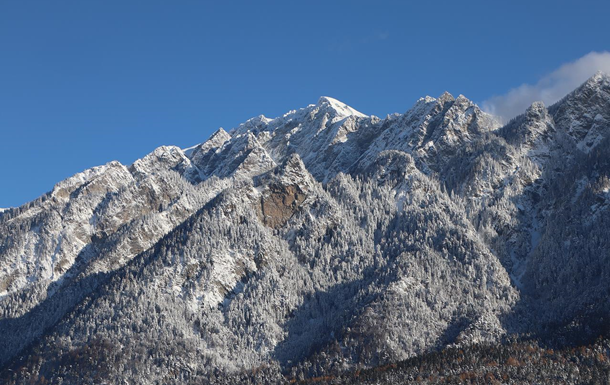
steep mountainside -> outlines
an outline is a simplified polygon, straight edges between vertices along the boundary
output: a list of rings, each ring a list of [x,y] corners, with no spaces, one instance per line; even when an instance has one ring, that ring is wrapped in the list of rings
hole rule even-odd
[[[610,77],[599,73],[551,108],[538,102],[504,126],[463,96],[422,97],[409,111],[382,119],[365,115],[332,98],[322,97],[317,103],[274,119],[257,116],[229,132],[219,129],[207,141],[186,151],[172,146],[161,147],[129,166],[114,162],[85,171],[57,184],[50,193],[24,206],[0,212],[0,365],[3,382],[120,383],[230,382],[246,373],[264,373],[260,381],[335,375],[410,359],[445,349],[497,344],[524,334],[547,344],[589,343],[606,329],[610,283]]]

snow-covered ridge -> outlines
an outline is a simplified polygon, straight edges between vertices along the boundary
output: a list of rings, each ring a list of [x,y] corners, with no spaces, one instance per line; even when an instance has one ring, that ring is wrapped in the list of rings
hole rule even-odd
[[[547,319],[569,321],[583,303],[610,311],[607,299],[610,283],[598,278],[594,289],[588,287],[591,278],[610,276],[606,222],[610,211],[609,150],[608,116],[610,97],[600,75],[551,109],[537,103],[504,128],[464,96],[421,97],[409,111],[382,119],[359,112],[333,98],[321,97],[318,102],[273,119],[260,115],[229,131],[218,129],[207,141],[187,149],[163,145],[128,167],[116,162],[87,170],[57,184],[49,196],[0,216],[0,318],[0,354],[0,365],[32,342],[45,363],[37,367],[58,367],[71,360],[66,354],[93,341],[112,341],[102,345],[123,369],[131,366],[115,347],[148,369],[118,375],[133,382],[177,382],[167,368],[191,368],[179,371],[182,376],[250,370],[271,363],[288,372],[296,362],[301,368],[363,367],[406,359],[440,347],[499,341],[506,332],[528,333]],[[512,314],[517,303],[522,307],[516,318]]]

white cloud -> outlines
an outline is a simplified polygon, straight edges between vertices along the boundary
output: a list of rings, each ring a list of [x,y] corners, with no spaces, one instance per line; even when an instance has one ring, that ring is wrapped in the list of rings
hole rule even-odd
[[[502,117],[505,121],[523,112],[535,101],[542,101],[548,106],[556,102],[583,83],[598,71],[610,74],[610,52],[592,52],[573,62],[567,63],[544,77],[534,85],[525,84],[510,90],[505,94],[492,97],[481,104],[483,110],[490,113]]]

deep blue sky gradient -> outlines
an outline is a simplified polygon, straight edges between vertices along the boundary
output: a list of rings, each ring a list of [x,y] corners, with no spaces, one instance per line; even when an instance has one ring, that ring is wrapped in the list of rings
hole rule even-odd
[[[439,96],[444,90],[480,101],[525,83],[533,83],[562,64],[594,51],[610,50],[608,20],[610,1],[469,1],[241,1],[81,1],[6,1],[0,3],[0,202],[0,207],[18,206],[50,190],[55,183],[75,173],[115,159],[128,164],[164,143],[187,147],[203,141],[219,126],[229,129],[260,113],[271,118],[315,102],[322,95],[332,96],[365,113],[379,115],[406,111],[421,95]]]

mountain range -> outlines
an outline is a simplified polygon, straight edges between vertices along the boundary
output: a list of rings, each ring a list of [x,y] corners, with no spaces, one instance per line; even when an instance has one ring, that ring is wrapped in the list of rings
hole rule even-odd
[[[277,118],[255,117],[228,132],[220,128],[207,141],[186,150],[173,146],[162,146],[128,166],[115,161],[82,172],[56,184],[50,192],[22,207],[0,210],[0,379],[6,384],[195,383],[260,383],[356,381],[354,373],[381,368],[403,371],[404,381],[441,382],[435,378],[417,379],[424,357],[440,357],[457,365],[451,375],[463,374],[467,365],[455,364],[459,351],[475,355],[487,348],[500,355],[523,344],[560,350],[585,345],[602,355],[593,375],[584,357],[577,362],[575,382],[591,382],[598,373],[610,373],[608,334],[610,283],[610,77],[600,72],[551,107],[538,102],[505,124],[462,95],[420,98],[407,112],[382,118],[368,116],[330,97]],[[526,378],[557,383],[572,380],[546,377],[545,371]],[[481,370],[484,375],[503,366],[506,360]],[[371,383],[393,383],[390,377]]]

